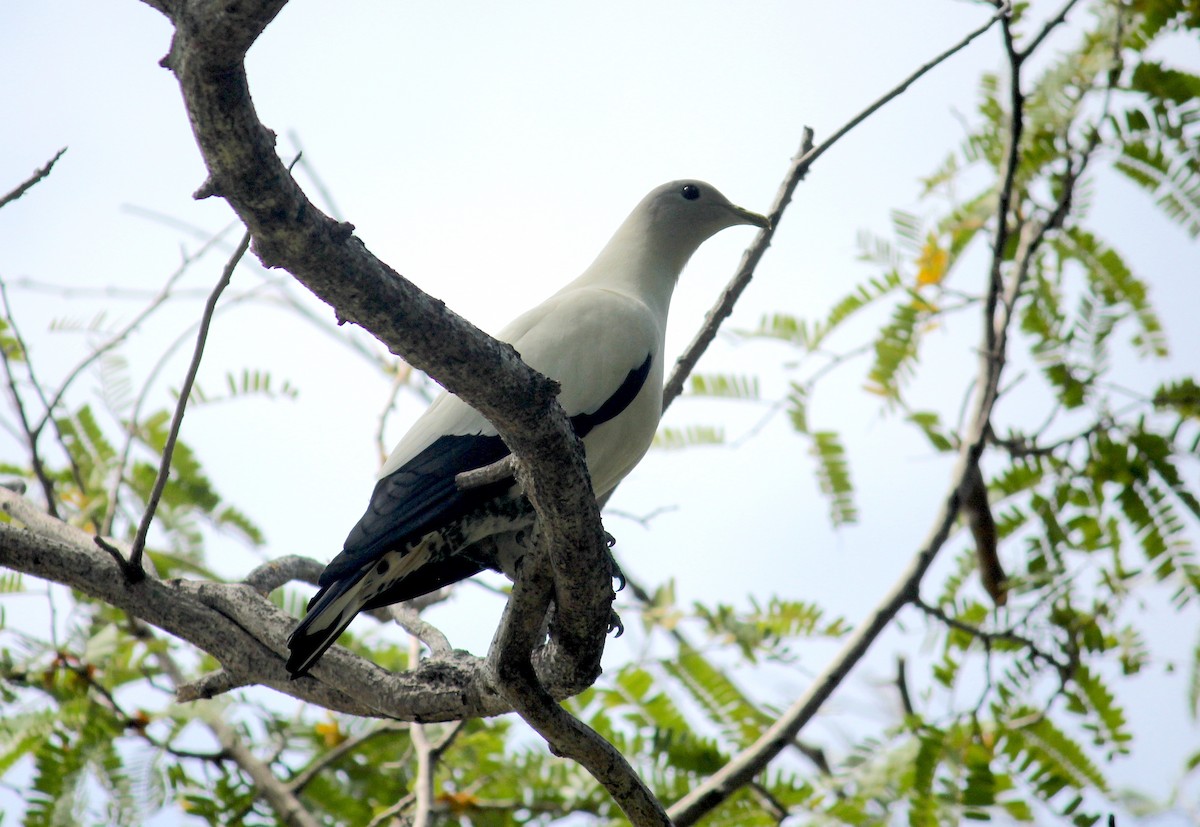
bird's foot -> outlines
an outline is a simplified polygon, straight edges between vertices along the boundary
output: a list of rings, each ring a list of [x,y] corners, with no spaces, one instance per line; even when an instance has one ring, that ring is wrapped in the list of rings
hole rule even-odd
[[[608,633],[616,632],[615,637],[620,637],[623,633],[625,629],[620,617],[615,611],[610,610],[610,616],[608,624]]]
[[[610,577],[618,582],[615,590],[618,592],[624,589],[627,584],[627,580],[614,556],[610,552],[609,556],[610,570]]]
[[[627,580],[621,568],[611,550],[616,545],[616,539],[609,532],[604,531],[606,547],[610,550],[608,554],[610,569],[610,575],[612,579],[616,580],[618,584],[616,590],[618,592],[624,589],[627,584]]]

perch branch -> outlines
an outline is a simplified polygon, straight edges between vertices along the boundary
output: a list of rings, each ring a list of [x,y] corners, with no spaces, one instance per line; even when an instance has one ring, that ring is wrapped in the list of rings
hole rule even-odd
[[[506,622],[502,622],[489,653],[489,665],[499,689],[525,721],[546,740],[554,754],[572,759],[584,767],[603,785],[635,827],[647,825],[670,825],[670,821],[659,802],[622,755],[607,741],[556,703],[539,682],[527,654],[543,633],[540,619],[551,601],[554,583],[544,551],[547,540],[540,536],[534,551],[526,555],[505,612]]]
[[[232,5],[222,0],[192,0],[186,4],[156,3],[176,26],[171,48],[162,63],[176,76],[208,174],[196,197],[220,196],[226,200],[253,234],[253,250],[266,267],[283,267],[314,294],[333,307],[339,321],[359,324],[413,366],[429,374],[491,421],[514,455],[529,469],[523,486],[549,539],[559,617],[548,650],[535,656],[536,663],[563,670],[548,676],[558,692],[572,682],[578,691],[595,680],[605,640],[611,603],[602,533],[579,442],[557,400],[558,385],[529,369],[511,347],[487,336],[378,260],[354,235],[354,226],[328,218],[307,197],[276,154],[274,135],[257,119],[243,62],[247,50],[284,5],[283,0],[246,0]],[[339,656],[328,652],[312,673],[314,680],[347,687],[345,670],[333,667]],[[428,667],[451,668],[442,659]]]

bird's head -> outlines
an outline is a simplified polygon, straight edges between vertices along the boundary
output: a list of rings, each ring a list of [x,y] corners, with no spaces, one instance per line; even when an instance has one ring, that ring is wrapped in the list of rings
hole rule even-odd
[[[721,230],[738,225],[751,225],[763,228],[771,226],[768,218],[733,204],[712,185],[696,180],[678,180],[660,186],[648,194],[634,211],[634,215],[647,222],[647,229],[659,238],[671,239],[682,246],[689,247],[688,255],[707,239]]]
[[[581,279],[611,286],[625,283],[625,290],[660,292],[656,305],[661,305],[664,313],[676,281],[688,260],[707,239],[723,229],[737,225],[770,226],[770,219],[734,205],[712,185],[696,180],[678,180],[660,186],[649,193],[635,208]]]

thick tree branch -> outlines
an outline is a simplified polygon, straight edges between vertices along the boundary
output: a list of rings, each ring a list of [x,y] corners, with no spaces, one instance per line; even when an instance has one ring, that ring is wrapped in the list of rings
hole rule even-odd
[[[284,4],[281,0],[244,0],[235,5],[219,0],[180,0],[163,8],[177,28],[164,64],[177,76],[194,133],[210,174],[197,197],[218,195],[226,199],[254,236],[253,249],[267,267],[283,267],[336,311],[339,319],[361,325],[416,368],[424,370],[487,417],[529,473],[523,476],[525,491],[543,524],[556,581],[558,656],[550,659],[560,666],[570,665],[585,687],[598,674],[611,602],[607,562],[598,515],[579,443],[557,401],[557,385],[529,369],[510,346],[490,338],[380,262],[353,234],[353,226],[328,218],[309,201],[276,154],[273,134],[257,120],[242,60],[245,52]],[[312,674],[318,680],[344,677],[327,654]]]
[[[296,622],[250,585],[174,579],[159,581],[151,570],[143,581],[130,585],[109,557],[97,548],[90,534],[54,518],[17,493],[0,486],[0,508],[21,525],[0,522],[0,566],[67,585],[191,643],[216,657],[224,669],[192,684],[180,684],[181,701],[211,696],[241,685],[263,684],[295,698],[349,714],[411,721],[436,722],[503,714],[513,709],[497,691],[483,661],[461,651],[426,661],[417,672],[392,673],[338,646],[331,649],[322,660],[322,681],[311,678],[291,680],[283,667],[287,638]],[[587,686],[567,652],[553,641],[536,652],[533,661],[538,679],[556,699],[566,698]]]
[[[545,540],[540,538],[537,547],[524,557],[522,572],[516,583],[489,655],[489,663],[500,691],[527,723],[545,739],[554,754],[570,758],[583,766],[603,785],[635,827],[646,825],[670,825],[670,821],[658,800],[615,747],[556,703],[539,682],[527,654],[543,634],[539,619],[550,602],[554,585],[544,556]]]

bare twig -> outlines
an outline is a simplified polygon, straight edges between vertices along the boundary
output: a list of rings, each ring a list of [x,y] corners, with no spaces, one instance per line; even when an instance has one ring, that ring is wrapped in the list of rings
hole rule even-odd
[[[395,817],[399,815],[412,804],[415,799],[415,794],[409,793],[398,800],[393,804],[378,813],[367,823],[366,827],[381,827],[381,825],[392,824]]]
[[[37,444],[37,437],[30,423],[12,366],[12,357],[7,348],[0,347],[0,361],[3,365],[9,390],[21,424],[22,433],[29,449],[31,467],[42,488],[49,513],[55,518],[58,514],[53,483],[42,461]],[[3,301],[5,317],[21,351],[19,357],[29,360],[29,355],[16,327],[4,282],[0,279],[0,297]]]
[[[1067,16],[1079,0],[1068,0],[1056,15],[1047,21],[1037,35],[1019,53],[1022,59],[1032,54],[1055,28],[1064,23]]]
[[[331,192],[317,172],[314,166],[307,161],[298,133],[294,130],[289,130],[287,134],[289,140],[297,151],[296,165],[304,171],[312,182],[314,187],[323,200],[330,215],[339,220],[343,219],[343,214],[336,204]]]
[[[755,268],[767,249],[796,187],[806,174],[811,162],[804,160],[812,153],[813,132],[809,127],[804,127],[800,148],[776,194],[768,214],[770,226],[759,231],[754,240],[744,253],[736,271],[706,315],[704,321],[691,342],[677,360],[664,386],[662,408],[664,412],[683,391],[684,383],[716,336],[720,326],[731,314],[736,303],[753,278]]]
[[[315,560],[297,555],[287,555],[262,564],[250,572],[242,581],[263,594],[268,594],[287,583],[298,580],[315,584],[324,568],[322,564]]]
[[[210,323],[220,296],[230,281],[234,270],[249,247],[251,235],[247,230],[237,249],[227,263],[217,284],[206,303],[192,360],[180,390],[175,412],[163,451],[162,460],[157,477],[125,567],[126,576],[132,583],[143,579],[142,558],[148,532],[157,506],[168,480],[173,453],[187,405],[204,350]]]
[[[319,827],[319,822],[303,805],[289,787],[275,775],[268,764],[257,757],[238,736],[233,727],[219,716],[203,717],[205,724],[217,738],[223,750],[250,778],[257,794],[267,802],[283,823],[292,827]]]
[[[433,750],[423,724],[413,723],[410,729],[410,737],[416,754],[417,772],[414,781],[415,811],[412,817],[411,827],[429,827],[433,815],[434,793],[434,771],[436,762],[433,756]],[[415,636],[410,639],[409,653],[411,666],[415,667],[420,661],[420,643]]]
[[[462,472],[456,475],[455,483],[459,490],[465,491],[499,482],[513,477],[516,467],[516,459],[511,455],[507,455],[487,466]]]
[[[997,20],[1006,19],[1011,12],[1011,4],[1004,1],[986,23],[970,33],[955,45],[920,67],[887,93],[852,118],[815,148],[812,143],[812,131],[806,127],[798,154],[793,160],[777,192],[768,216],[772,227],[761,230],[745,253],[734,275],[706,316],[702,326],[676,363],[664,387],[663,411],[682,393],[685,381],[715,337],[719,327],[730,314],[738,299],[752,279],[755,267],[768,247],[797,186],[817,159],[845,135],[889,102],[899,96],[926,73],[964,48],[994,25]]]
[[[192,265],[197,260],[219,241],[225,231],[212,237],[193,255],[185,257],[175,271],[168,276],[162,287],[138,313],[122,328],[93,350],[69,371],[48,403],[42,419],[35,428],[35,436],[39,434],[52,419],[54,409],[58,407],[66,393],[77,378],[92,364],[103,355],[121,344],[157,309],[171,296],[173,287]]]
[[[988,650],[997,641],[1015,644],[1027,650],[1033,658],[1040,660],[1055,669],[1063,681],[1069,678],[1072,666],[1063,663],[1042,649],[1032,640],[1010,629],[988,631],[964,622],[948,614],[941,609],[926,602],[919,597],[911,601],[914,606],[927,615],[936,619],[949,627],[963,632],[979,640]]]
[[[897,689],[905,715],[910,717],[914,715],[915,711],[908,686],[907,671],[907,660],[902,656],[897,658],[897,672],[895,681]]]
[[[366,732],[346,739],[336,746],[317,757],[304,769],[288,782],[288,786],[292,793],[297,795],[323,771],[370,740],[382,736],[402,732],[409,728],[409,724],[391,721],[383,721]]]
[[[1004,286],[1000,277],[1004,245],[992,248],[999,260],[992,263],[982,322],[983,338],[974,403],[967,433],[960,447],[948,490],[920,549],[882,601],[847,638],[840,652],[802,695],[756,741],[695,789],[674,804],[668,811],[678,825],[691,825],[739,788],[750,782],[796,735],[814,715],[905,605],[919,598],[919,585],[930,565],[953,531],[972,469],[977,467],[986,443],[991,412],[996,401],[1004,364],[1008,329],[1012,319],[1012,304],[1005,302]],[[1000,201],[1006,211],[1009,207],[1018,155],[1015,142]],[[1018,91],[1014,98],[1012,133],[1019,136],[1022,101]],[[1006,3],[989,23],[1001,20],[1007,45],[1011,43]],[[1010,47],[1015,89],[1020,61]],[[1019,294],[1020,280],[1015,274],[1008,292],[1014,297]],[[997,223],[1007,232],[1007,213],[1000,213]]]
[[[234,728],[219,715],[202,715],[197,719],[213,733],[221,747],[221,755],[235,762],[252,780],[257,794],[274,810],[281,822],[289,827],[319,827],[319,823],[300,802],[295,792],[274,774],[268,763],[259,758],[245,743]],[[162,670],[177,688],[185,684],[183,672],[167,647],[153,649],[155,659]],[[133,619],[133,631],[139,637],[148,640],[155,640],[155,634],[143,621]]]
[[[417,610],[407,603],[392,605],[389,609],[390,615],[413,639],[425,644],[429,649],[432,656],[436,658],[448,655],[454,650],[444,633],[437,628],[423,619]]]
[[[44,166],[36,170],[32,176],[16,188],[0,198],[0,209],[21,197],[31,188],[49,175],[53,167],[66,151],[66,146],[57,152]]]
[[[202,323],[202,319],[180,332],[171,343],[164,348],[147,375],[128,415],[125,436],[120,454],[112,471],[108,505],[101,528],[101,534],[111,534],[119,503],[121,488],[126,481],[124,475],[137,438],[141,412],[150,397],[151,391],[158,377],[166,368],[179,348],[194,335]],[[261,286],[231,299],[227,298],[214,315],[224,312],[233,306],[236,301],[253,298]]]

